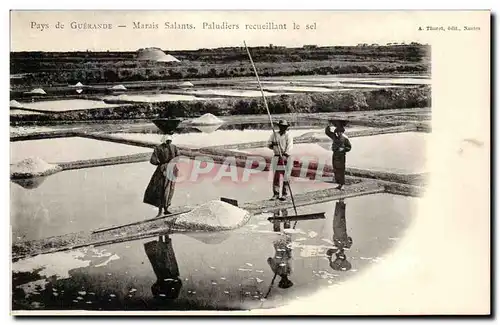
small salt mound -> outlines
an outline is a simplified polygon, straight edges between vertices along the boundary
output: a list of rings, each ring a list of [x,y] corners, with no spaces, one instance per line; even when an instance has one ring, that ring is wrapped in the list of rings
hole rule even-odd
[[[62,170],[60,166],[48,163],[37,157],[30,157],[15,164],[11,165],[11,177],[30,177],[48,175],[56,172]]]
[[[11,108],[23,108],[23,105],[17,101],[15,100],[11,100],[10,103],[9,102]]]
[[[184,87],[192,87],[194,86],[191,82],[185,81],[187,82],[183,82],[179,84],[179,86]]]
[[[46,92],[41,88],[36,88],[34,89],[27,93],[34,94],[46,94]]]
[[[111,87],[111,90],[126,90],[126,87],[122,85],[113,85],[115,86]]]
[[[70,86],[73,87],[83,87],[83,84],[80,82],[77,83],[77,84]]]
[[[201,205],[194,209],[188,213],[179,216],[175,221],[175,225],[186,229],[193,230],[215,231],[235,229],[244,225],[249,220],[251,215],[248,211],[239,208],[225,202],[214,200]]]
[[[190,121],[191,124],[196,125],[209,125],[222,124],[223,122],[224,121],[211,114],[212,113],[207,113],[199,117],[194,119]]]

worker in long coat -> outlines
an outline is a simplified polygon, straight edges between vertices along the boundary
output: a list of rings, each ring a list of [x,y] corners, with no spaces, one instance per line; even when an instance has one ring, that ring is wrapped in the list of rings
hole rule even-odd
[[[157,280],[151,287],[152,293],[155,298],[172,299],[176,299],[179,295],[182,284],[178,265],[173,247],[172,242],[168,235],[161,235],[158,240],[145,243],[144,246],[146,254],[151,264]]]
[[[169,135],[165,135],[162,139],[162,143],[156,147],[150,159],[150,163],[157,167],[150,180],[145,192],[143,202],[159,208],[158,217],[162,215],[162,210],[164,210],[164,214],[170,214],[169,207],[171,203],[175,188],[175,182],[178,175],[178,168],[172,160],[180,155],[179,154],[178,148],[172,144],[172,137]],[[172,162],[174,165],[168,165]]]
[[[344,134],[345,130],[343,125],[338,125],[332,133],[331,127],[327,126],[325,130],[325,134],[333,140],[331,148],[333,152],[332,157],[332,163],[334,174],[335,182],[338,184],[337,189],[341,190],[345,183],[346,154],[346,153],[350,151],[352,147],[348,137]]]

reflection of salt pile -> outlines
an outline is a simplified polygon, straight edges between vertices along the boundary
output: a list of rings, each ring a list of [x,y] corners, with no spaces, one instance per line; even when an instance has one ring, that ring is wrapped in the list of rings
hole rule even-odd
[[[140,60],[150,61],[163,62],[180,62],[180,61],[171,55],[168,55],[164,53],[161,49],[157,48],[147,48],[143,49],[139,49],[137,52],[137,59]]]
[[[62,170],[61,166],[50,164],[37,157],[32,158],[30,157],[19,162],[15,164],[11,165],[11,177],[17,178],[18,177],[31,177],[48,175],[56,172]]]
[[[240,227],[246,223],[251,216],[249,212],[222,201],[210,201],[199,206],[188,213],[180,215],[175,221],[175,225],[190,230],[203,230],[208,231],[231,230]]]
[[[199,125],[194,128],[204,133],[211,133],[215,131],[221,127],[222,125],[223,124],[219,124],[215,125],[209,125],[205,126]]]
[[[213,245],[219,244],[225,241],[230,237],[230,233],[226,232],[216,232],[212,233],[200,232],[192,232],[185,235],[188,236],[202,242],[206,244]]]
[[[126,90],[126,87],[120,84],[121,85],[115,85],[109,89],[113,90]]]
[[[33,94],[46,94],[46,92],[41,88],[36,88],[32,90],[26,93]]]
[[[11,100],[10,103],[10,107],[13,108],[23,108],[23,105],[17,101],[15,100]]]
[[[35,189],[39,187],[45,181],[46,177],[40,177],[27,178],[19,179],[14,179],[11,181],[17,184],[26,189]]]
[[[212,114],[208,113],[203,115],[202,116],[191,120],[189,123],[193,125],[219,125],[224,123],[224,121],[218,118]]]
[[[185,81],[187,82],[183,82],[178,85],[181,87],[192,87],[194,86],[191,82]]]

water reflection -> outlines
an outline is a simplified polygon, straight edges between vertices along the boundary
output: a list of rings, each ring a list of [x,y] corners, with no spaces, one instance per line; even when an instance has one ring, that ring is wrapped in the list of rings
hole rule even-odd
[[[281,225],[283,222],[283,228],[286,229],[290,229],[290,220],[288,217],[288,213],[287,209],[281,209],[283,210],[278,210],[273,212],[273,217],[271,221],[273,225],[273,231],[277,232],[281,232]]]
[[[292,259],[291,238],[290,234],[284,234],[284,236],[273,242],[275,253],[274,257],[268,257],[267,262],[274,274],[273,281],[278,274],[281,278],[277,287],[285,289],[292,287],[293,283],[289,278],[292,268],[291,263]]]
[[[346,205],[342,199],[335,204],[335,209],[333,221],[333,242],[335,246],[327,251],[327,255],[329,259],[330,265],[331,268],[337,271],[347,271],[351,269],[351,263],[347,259],[345,252],[345,250],[349,250],[351,248],[353,241],[351,237],[347,235],[346,218]]]
[[[202,132],[203,133],[210,133],[214,132],[219,129],[222,125],[222,123],[214,125],[210,125],[200,126],[202,125],[196,126],[194,126],[192,127]]]
[[[152,241],[144,244],[145,250],[157,278],[157,281],[151,286],[152,293],[155,298],[160,299],[174,300],[178,297],[182,286],[182,282],[176,258],[171,239],[168,234],[159,236],[159,240]]]
[[[38,177],[29,178],[21,179],[11,179],[11,181],[17,184],[26,189],[35,189],[39,187],[45,181],[47,177],[45,176],[42,176]]]

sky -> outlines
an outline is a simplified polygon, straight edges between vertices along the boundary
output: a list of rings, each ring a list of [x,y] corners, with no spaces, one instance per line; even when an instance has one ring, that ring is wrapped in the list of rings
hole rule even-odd
[[[432,20],[433,12],[388,11],[384,12],[362,11],[196,11],[11,11],[11,51],[132,51],[146,47],[157,47],[167,50],[187,50],[191,49],[242,46],[244,41],[250,46],[266,46],[270,44],[291,47],[313,44],[321,46],[356,45],[360,43],[374,43],[383,44],[395,42],[415,42],[425,43],[426,34],[417,30],[423,22]],[[72,24],[80,24],[111,24],[111,29],[92,30],[71,28]],[[274,30],[248,29],[247,25],[264,25],[267,24],[286,24],[287,30]],[[196,29],[164,29],[165,23],[191,24]],[[213,24],[238,25],[238,29],[226,29],[222,30],[208,29]],[[133,29],[133,23],[156,25],[156,29]],[[58,22],[64,25],[64,29],[56,28]],[[293,29],[294,24],[299,25],[301,29]],[[307,25],[315,28],[306,30]]]

